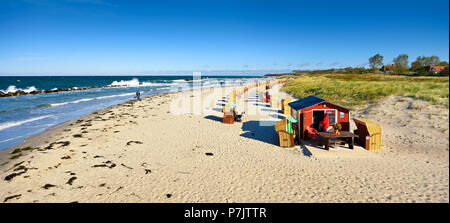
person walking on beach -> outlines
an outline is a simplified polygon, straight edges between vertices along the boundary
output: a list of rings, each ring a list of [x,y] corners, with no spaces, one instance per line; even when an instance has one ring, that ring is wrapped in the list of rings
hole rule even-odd
[[[136,94],[137,100],[140,100],[140,91],[137,91]]]

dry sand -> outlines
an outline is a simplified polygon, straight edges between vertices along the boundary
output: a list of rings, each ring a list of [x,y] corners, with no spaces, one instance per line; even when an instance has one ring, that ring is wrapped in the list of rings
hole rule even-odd
[[[422,101],[396,96],[353,112],[351,117],[364,117],[379,122],[383,129],[383,146],[381,151],[367,151],[357,146],[354,150],[336,148],[326,151],[306,142],[293,148],[282,148],[277,146],[278,140],[272,124],[283,117],[277,110],[258,100],[255,87],[250,90],[248,96],[240,98],[238,108],[245,111],[243,122],[230,125],[221,123],[222,118],[221,107],[232,88],[218,88],[213,90],[197,91],[189,93],[172,93],[147,97],[139,101],[132,101],[101,110],[76,120],[65,123],[39,135],[30,138],[18,147],[33,146],[41,149],[25,152],[18,159],[8,160],[10,149],[0,152],[0,202],[7,202],[449,202],[449,139],[448,134],[449,110]],[[191,101],[191,114],[176,114],[182,109],[171,109],[174,104],[180,106],[186,101]],[[208,99],[202,105],[202,113],[194,106],[199,98]]]

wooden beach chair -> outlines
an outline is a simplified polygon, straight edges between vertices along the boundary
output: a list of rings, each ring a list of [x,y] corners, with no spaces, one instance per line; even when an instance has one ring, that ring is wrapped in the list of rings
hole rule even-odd
[[[281,131],[278,131],[280,146],[283,147],[294,147],[295,145],[293,133],[290,133],[283,130],[279,130]]]
[[[309,128],[307,128],[308,137],[310,140],[310,142],[313,142],[315,140],[319,141],[319,138],[316,133],[317,133],[317,130],[311,127]]]
[[[381,125],[373,121],[358,118],[358,119],[354,118],[354,121],[357,127],[357,129],[354,133],[358,135],[358,144],[363,147],[367,150],[381,150]]]
[[[223,123],[226,124],[234,124],[234,114],[231,112],[225,112],[223,118]]]

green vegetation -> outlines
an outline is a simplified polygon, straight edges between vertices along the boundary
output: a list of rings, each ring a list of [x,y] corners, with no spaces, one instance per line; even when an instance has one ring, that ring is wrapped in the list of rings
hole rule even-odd
[[[441,62],[440,63],[440,61],[439,57],[435,56],[425,57],[427,56],[420,56],[416,58],[416,60],[411,63],[411,70],[413,71],[417,70],[422,69],[426,66],[439,66]],[[444,62],[442,62],[444,64],[446,63]],[[445,65],[441,65],[444,66],[446,66]]]
[[[383,66],[383,61],[384,57],[380,54],[376,54],[369,58],[369,62],[370,68],[361,67],[332,68],[324,70],[294,70],[290,73],[275,77],[279,79],[286,78],[297,78],[287,82],[283,88],[296,97],[301,98],[311,95],[315,95],[339,104],[350,107],[364,104],[368,102],[372,102],[391,95],[401,95],[428,101],[434,104],[442,104],[449,107],[449,73],[448,62],[440,60],[439,56],[419,56],[409,67],[408,54],[400,54],[393,59],[393,64]],[[431,70],[429,66],[448,66],[442,70]]]
[[[445,104],[448,108],[449,88],[449,77],[418,77],[398,75],[374,74],[302,74],[295,79],[288,81],[282,89],[299,98],[304,98],[312,94],[338,104],[351,107],[357,105],[361,105],[371,101],[376,101],[384,97],[392,95],[401,95],[429,101],[435,104]]]
[[[339,123],[333,123],[332,126],[335,130],[341,130],[342,129],[342,125]]]
[[[299,76],[291,73],[285,73],[287,74],[283,74],[279,76],[274,77],[277,79],[282,79],[295,78]]]
[[[360,67],[333,68],[322,70],[293,70],[292,73],[288,73],[292,76],[297,76],[305,74],[368,74],[381,73],[398,75],[415,76],[449,76],[449,71],[448,69],[449,63],[445,61],[441,61],[438,56],[429,56],[431,57],[421,56],[417,57],[417,59],[411,63],[411,66],[409,66],[408,61],[409,56],[406,54],[401,54],[394,58],[392,65],[388,65],[388,69],[384,68],[383,63],[384,57],[380,54],[376,54],[369,58],[369,64],[370,68]],[[447,68],[439,72],[430,71],[426,69],[430,66],[447,66]],[[280,74],[276,74],[276,78],[280,78]]]
[[[374,55],[373,57],[369,58],[369,61],[370,67],[375,68],[381,68],[383,65],[383,61],[384,57],[382,55],[378,54]]]
[[[298,75],[309,74],[367,74],[377,72],[378,70],[377,68],[373,68],[369,69],[362,67],[347,67],[345,68],[341,68],[337,69],[333,68],[324,70],[294,70],[293,73],[288,73],[291,75],[300,76]],[[380,74],[384,72],[379,72]]]
[[[409,56],[406,54],[400,54],[393,60],[394,66],[394,72],[397,74],[404,73],[402,72],[407,72],[409,67],[408,66],[408,60]]]

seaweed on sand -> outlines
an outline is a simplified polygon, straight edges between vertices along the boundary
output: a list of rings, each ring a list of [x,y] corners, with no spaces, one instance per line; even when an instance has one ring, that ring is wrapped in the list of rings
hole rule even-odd
[[[22,148],[17,148],[13,150],[10,154],[14,154],[19,153],[25,151],[31,151],[36,149],[40,149],[38,148],[29,147],[26,147]]]

